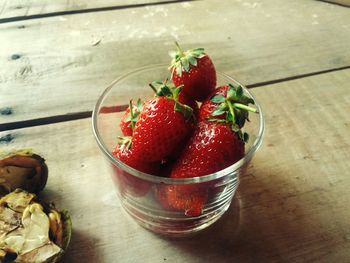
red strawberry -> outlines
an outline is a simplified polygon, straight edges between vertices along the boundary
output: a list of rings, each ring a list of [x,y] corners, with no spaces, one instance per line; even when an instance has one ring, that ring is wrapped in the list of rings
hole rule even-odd
[[[156,191],[156,196],[161,205],[167,209],[171,209],[183,211],[186,215],[191,216],[198,216],[202,214],[203,205],[204,205],[208,197],[207,186],[203,184],[202,187],[192,185],[188,184],[189,185],[158,185],[158,189]]]
[[[230,126],[224,123],[211,122],[207,121],[201,121],[198,126],[181,155],[174,165],[170,174],[170,178],[187,178],[206,175],[224,169],[237,161],[244,156],[244,142],[231,130]],[[206,202],[208,194],[207,188],[204,186],[199,188],[197,185],[165,185],[159,188],[158,198],[163,206],[177,210],[182,210],[188,215],[193,216],[197,216],[201,214],[202,209]]]
[[[179,102],[181,102],[183,104],[190,106],[193,110],[193,115],[195,120],[197,120],[199,115],[199,108],[197,102],[189,98],[185,93],[181,92],[179,95]],[[172,152],[171,155],[168,156],[167,160],[169,161],[176,160],[179,156],[184,146],[192,133],[189,133],[175,148]],[[193,129],[194,131],[194,127],[193,125]]]
[[[162,83],[156,82],[150,85],[156,92],[157,96],[154,98],[146,102],[135,126],[132,142],[132,147],[135,157],[146,162],[160,161],[163,160],[173,152],[177,146],[187,138],[192,131],[194,126],[193,109],[187,105],[180,103],[178,99],[182,87],[172,87]],[[159,85],[159,90],[157,91],[154,86],[155,84]]]
[[[157,162],[151,163],[142,162],[134,157],[132,148],[130,148],[131,141],[131,137],[122,137],[120,143],[115,148],[112,153],[115,157],[124,163],[133,168],[142,172],[154,175],[158,175],[160,168],[160,163]],[[121,192],[126,192],[130,193],[135,196],[143,196],[150,190],[151,184],[128,173],[121,169],[116,168],[117,184],[119,185]]]
[[[204,121],[199,123],[197,128],[180,157],[174,165],[170,175],[171,178],[186,178],[200,176],[210,174],[221,170],[234,163],[243,157],[244,153],[244,143],[231,129],[229,125],[222,123]]]
[[[248,139],[248,135],[240,130],[248,118],[248,111],[257,112],[254,108],[249,107],[248,104],[255,102],[244,95],[241,87],[236,88],[232,85],[228,86],[217,90],[218,93],[209,98],[212,101],[205,101],[202,105],[210,105],[203,110],[201,105],[200,114],[205,111],[206,114],[210,107],[211,113],[205,118],[203,117],[184,149],[179,158],[173,166],[170,175],[171,178],[188,178],[207,175],[221,170],[231,165],[236,162],[244,156],[244,142]],[[207,202],[208,188],[200,187],[200,190],[197,185],[164,185],[159,188],[157,195],[162,205],[167,208],[183,211],[189,215],[196,216],[200,215],[202,209]],[[212,106],[211,103],[215,103],[216,107]]]
[[[228,124],[214,122],[205,121],[198,123],[198,126],[181,155],[173,167],[170,176],[172,178],[187,178],[206,175],[221,170],[234,163],[243,157],[244,153],[244,142],[233,132]]]
[[[132,104],[132,100],[130,100],[129,105],[129,106],[126,110],[121,120],[120,125],[121,130],[123,135],[126,136],[132,136],[133,132],[133,130],[138,119],[138,116],[142,110],[142,106],[143,107],[141,99],[138,99],[136,105],[134,105]]]
[[[176,86],[183,85],[183,92],[193,99],[199,101],[203,101],[211,92],[215,88],[216,84],[216,71],[213,63],[209,56],[205,53],[203,48],[198,48],[191,50],[186,51],[182,51],[177,42],[177,51],[171,54],[172,58],[171,66],[169,68],[172,74],[172,80]]]

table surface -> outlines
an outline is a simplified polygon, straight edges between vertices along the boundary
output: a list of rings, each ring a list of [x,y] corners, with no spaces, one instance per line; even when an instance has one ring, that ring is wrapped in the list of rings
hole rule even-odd
[[[49,167],[49,180],[42,196],[71,211],[74,228],[72,242],[63,262],[211,262],[350,262],[350,116],[350,95],[348,91],[350,80],[350,0],[316,1],[298,0],[290,1],[234,0],[230,1],[208,0],[197,1],[123,0],[109,0],[91,1],[3,0],[0,4],[0,149],[31,147],[45,158]],[[94,140],[91,127],[91,112],[95,102],[104,89],[113,79],[135,68],[151,64],[169,62],[168,51],[172,49],[176,39],[185,48],[204,47],[211,56],[218,70],[233,76],[249,87],[263,107],[266,120],[266,133],[264,142],[241,181],[238,191],[228,212],[213,226],[193,237],[185,239],[170,239],[157,236],[140,227],[122,210],[109,177],[105,161]]]

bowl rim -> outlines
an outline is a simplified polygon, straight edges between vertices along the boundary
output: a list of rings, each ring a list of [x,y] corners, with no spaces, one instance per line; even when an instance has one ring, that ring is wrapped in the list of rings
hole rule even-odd
[[[262,143],[265,131],[265,124],[263,112],[259,103],[251,92],[243,85],[238,81],[227,74],[219,71],[215,72],[220,76],[228,79],[229,81],[242,86],[245,93],[252,97],[259,112],[259,129],[258,134],[251,147],[239,161],[219,171],[207,175],[188,178],[171,178],[152,175],[137,170],[129,166],[113,156],[111,152],[106,145],[105,145],[98,129],[97,120],[98,114],[102,104],[108,93],[110,92],[114,85],[130,76],[141,72],[164,68],[165,70],[168,66],[164,64],[154,64],[154,65],[138,68],[132,71],[127,72],[114,80],[108,85],[99,97],[93,109],[92,116],[92,127],[94,136],[99,147],[110,162],[115,165],[124,170],[129,174],[139,178],[153,183],[176,184],[184,184],[203,183],[224,177],[239,169],[250,161],[255,153],[260,147]]]

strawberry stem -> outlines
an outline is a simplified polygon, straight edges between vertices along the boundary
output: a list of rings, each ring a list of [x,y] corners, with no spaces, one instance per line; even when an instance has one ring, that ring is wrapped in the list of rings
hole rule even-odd
[[[258,113],[258,110],[252,107],[239,103],[233,103],[233,106],[236,108],[246,110],[251,112]]]
[[[177,49],[178,55],[179,57],[183,57],[184,55],[184,53],[177,41],[175,41],[175,44]]]
[[[132,131],[134,130],[135,126],[135,124],[133,120],[134,120],[135,116],[133,110],[132,100],[130,100],[129,103],[130,113],[131,119],[130,124]]]
[[[155,93],[156,94],[157,94],[157,90],[153,84],[151,82],[149,85]]]
[[[229,110],[232,116],[232,122],[236,123],[235,122],[235,114],[234,109],[232,104],[228,99],[226,102],[229,108]]]

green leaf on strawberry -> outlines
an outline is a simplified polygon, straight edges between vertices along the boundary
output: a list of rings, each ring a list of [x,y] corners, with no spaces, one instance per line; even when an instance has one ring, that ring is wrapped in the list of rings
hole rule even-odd
[[[190,50],[184,51],[182,50],[177,42],[175,42],[178,51],[169,53],[169,54],[172,58],[171,65],[172,72],[176,71],[176,73],[180,76],[182,76],[182,72],[184,71],[188,73],[190,69],[190,65],[197,66],[197,59],[201,58],[205,56],[205,53],[203,48],[198,48]]]
[[[129,102],[129,107],[130,111],[129,115],[125,118],[125,121],[130,122],[129,125],[130,127],[134,128],[134,126],[137,120],[138,120],[138,116],[139,114],[142,110],[142,104],[141,99],[138,99],[137,103],[135,107],[136,107],[136,111],[133,109],[134,107],[131,99]]]
[[[117,142],[120,148],[130,149],[132,140],[132,137],[130,136],[118,136],[118,142]]]
[[[216,103],[221,103],[225,102],[225,98],[226,99],[223,95],[219,94],[215,95],[211,98],[211,102],[212,101]]]
[[[223,86],[223,88],[227,89],[226,96],[220,93],[215,93],[210,99],[211,103],[217,104],[212,111],[210,115],[211,116],[206,119],[213,122],[225,122],[231,125],[232,130],[235,132],[242,141],[246,142],[249,138],[248,134],[241,130],[243,127],[246,121],[250,121],[248,117],[250,111],[251,112],[258,113],[257,109],[248,105],[250,104],[254,104],[254,100],[248,96],[244,95],[243,89],[240,85],[236,87],[230,83],[228,86]]]
[[[167,79],[165,82],[155,81],[149,84],[156,94],[156,96],[162,97],[166,97],[170,99],[174,100],[174,110],[183,114],[184,118],[187,120],[194,119],[193,109],[189,106],[179,102],[179,95],[182,90],[183,86],[181,85],[177,87],[171,84],[167,84]]]
[[[124,136],[131,136],[133,133],[134,128],[137,121],[140,113],[141,113],[143,106],[143,104],[140,98],[139,98],[134,106],[132,100],[129,101],[129,105],[122,118],[120,123],[120,127]]]
[[[226,113],[226,105],[223,103],[222,103],[210,114],[213,116],[218,116],[223,114]]]

